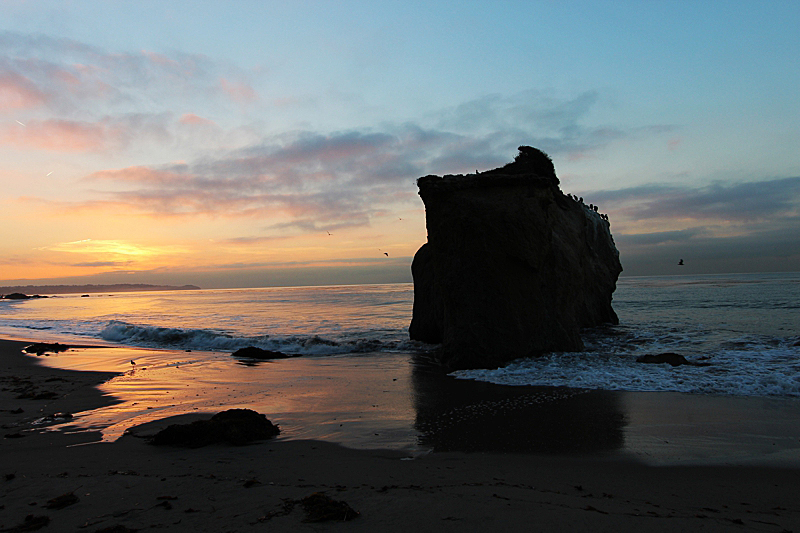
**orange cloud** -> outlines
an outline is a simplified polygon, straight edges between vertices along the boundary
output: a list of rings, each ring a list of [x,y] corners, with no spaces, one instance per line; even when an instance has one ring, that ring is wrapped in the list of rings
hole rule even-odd
[[[45,103],[47,99],[43,92],[38,90],[30,80],[14,72],[0,73],[0,111],[7,111],[19,109],[27,109],[39,106]]]

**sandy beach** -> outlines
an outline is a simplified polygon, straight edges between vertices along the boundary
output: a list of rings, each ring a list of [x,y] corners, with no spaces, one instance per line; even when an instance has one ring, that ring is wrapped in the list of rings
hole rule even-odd
[[[759,454],[762,446],[780,446],[788,460],[780,465],[781,454],[773,454],[769,465],[713,465],[713,456],[704,464],[658,466],[645,463],[628,453],[581,453],[578,446],[572,454],[487,451],[447,451],[411,456],[404,450],[347,448],[324,441],[280,438],[242,446],[216,445],[193,449],[150,446],[143,437],[170,423],[171,419],[149,423],[112,442],[101,442],[100,432],[65,432],[57,428],[70,426],[66,418],[44,418],[50,430],[42,432],[41,418],[59,413],[77,413],[113,403],[115,399],[96,388],[116,374],[53,369],[20,352],[27,343],[0,340],[0,422],[3,438],[0,442],[0,531],[28,531],[42,524],[46,531],[293,531],[345,530],[352,531],[633,531],[755,531],[782,532],[800,529],[800,507],[796,499],[800,473],[794,460],[791,421],[773,424],[775,436],[772,443],[752,443],[747,458]],[[360,516],[348,522],[307,522],[301,499],[317,492],[348,503]],[[757,420],[766,409],[757,401],[717,399],[704,405],[725,404],[746,412],[744,405],[758,412],[746,415]],[[643,410],[650,395],[636,401],[623,412],[628,419]],[[643,442],[657,435],[640,423],[638,438]],[[695,428],[684,428],[684,433],[702,434]],[[47,503],[64,494],[76,496]],[[458,439],[470,439],[462,430]]]

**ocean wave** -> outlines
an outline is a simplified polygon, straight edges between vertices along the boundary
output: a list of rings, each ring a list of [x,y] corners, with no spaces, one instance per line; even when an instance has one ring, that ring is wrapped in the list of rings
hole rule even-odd
[[[120,321],[111,321],[100,331],[100,337],[105,340],[122,344],[149,347],[176,349],[188,349],[200,351],[213,351],[232,352],[244,347],[253,346],[267,350],[299,355],[335,355],[353,353],[411,351],[425,350],[418,343],[411,341],[384,340],[371,336],[367,333],[350,338],[336,339],[327,338],[317,335],[285,335],[235,336],[223,332],[205,329],[187,329],[136,325]]]
[[[770,339],[757,342],[751,337],[725,346],[704,355],[701,360],[709,366],[683,366],[673,367],[666,364],[644,364],[636,362],[636,358],[647,350],[622,351],[617,353],[599,352],[554,353],[534,358],[519,359],[501,368],[490,370],[464,370],[451,373],[459,379],[471,379],[504,385],[564,386],[573,388],[630,391],[653,391],[746,396],[779,396],[800,397],[800,347],[794,345],[791,339]]]

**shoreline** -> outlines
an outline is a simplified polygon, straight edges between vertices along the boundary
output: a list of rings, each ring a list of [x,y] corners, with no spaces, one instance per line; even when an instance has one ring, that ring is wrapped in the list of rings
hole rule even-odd
[[[784,531],[800,528],[800,512],[794,496],[800,475],[798,468],[758,466],[650,466],[622,456],[564,456],[505,452],[435,452],[408,461],[408,453],[383,449],[358,450],[316,440],[278,439],[240,447],[216,445],[198,449],[156,448],[129,434],[111,443],[98,442],[98,433],[61,431],[27,432],[23,426],[2,429],[3,433],[22,432],[25,436],[0,440],[0,502],[0,530],[22,524],[27,515],[48,516],[51,530],[96,530],[117,525],[140,530],[167,527],[175,531],[255,531],[267,527],[296,531],[345,528],[355,531],[462,530],[488,528],[505,530],[578,531],[681,530],[727,531],[743,526],[752,531]],[[1,426],[50,410],[84,410],[112,404],[115,400],[95,387],[117,374],[54,369],[18,352],[26,343],[0,340]],[[287,500],[297,500],[319,491],[347,503],[361,515],[350,523],[321,525],[305,523],[301,507],[285,513]],[[53,400],[16,399],[19,380],[29,380],[34,389],[57,393]],[[46,509],[47,500],[72,492],[80,501],[60,510]],[[13,414],[18,405],[25,412]]]

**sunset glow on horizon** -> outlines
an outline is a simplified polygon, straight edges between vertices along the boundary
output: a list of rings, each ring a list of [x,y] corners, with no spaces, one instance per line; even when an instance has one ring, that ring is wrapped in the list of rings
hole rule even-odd
[[[488,170],[512,161],[519,145],[534,145],[551,155],[564,192],[579,195],[608,215],[626,275],[800,270],[800,132],[799,7],[792,3],[725,2],[685,3],[588,2],[420,3],[212,2],[197,10],[193,3],[27,2],[0,0],[0,185],[0,285],[63,283],[123,283],[192,284],[208,287],[410,281],[411,257],[426,240],[425,213],[414,180],[428,174],[454,174]]]

